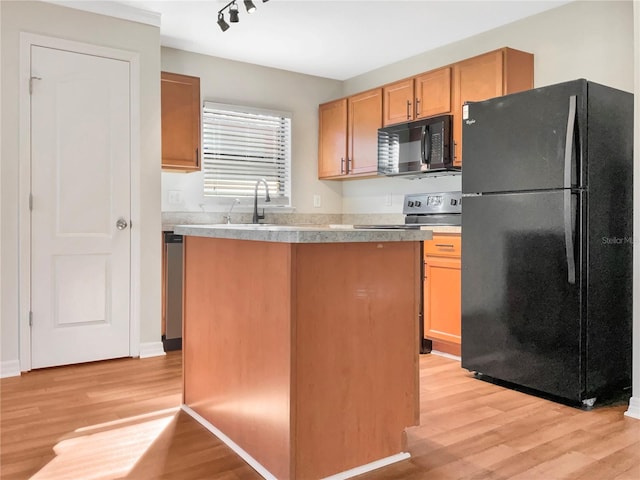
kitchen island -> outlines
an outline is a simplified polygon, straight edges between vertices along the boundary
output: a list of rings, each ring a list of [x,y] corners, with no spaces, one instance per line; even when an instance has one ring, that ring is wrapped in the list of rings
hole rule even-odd
[[[184,235],[184,330],[183,335],[184,409],[235,450],[265,478],[315,480],[328,477],[345,478],[406,458],[404,429],[419,423],[418,345],[418,318],[421,280],[421,241],[432,238],[429,230],[372,230],[333,228],[326,226],[189,225],[175,227],[175,232]]]

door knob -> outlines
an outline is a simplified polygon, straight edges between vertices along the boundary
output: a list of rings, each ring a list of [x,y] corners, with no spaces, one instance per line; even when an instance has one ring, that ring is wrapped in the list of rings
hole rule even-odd
[[[127,228],[128,224],[127,220],[126,220],[123,218],[119,218],[116,223],[116,226],[118,230],[123,230]]]

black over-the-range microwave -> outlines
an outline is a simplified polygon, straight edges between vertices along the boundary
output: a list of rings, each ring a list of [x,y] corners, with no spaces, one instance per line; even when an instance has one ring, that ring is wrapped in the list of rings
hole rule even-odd
[[[380,128],[378,132],[378,173],[385,175],[412,175],[426,174],[432,172],[459,171],[461,170],[453,165],[454,158],[452,132],[452,115],[444,115]]]

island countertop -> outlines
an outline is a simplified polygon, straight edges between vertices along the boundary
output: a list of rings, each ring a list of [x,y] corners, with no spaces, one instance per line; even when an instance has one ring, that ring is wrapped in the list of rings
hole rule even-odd
[[[263,224],[212,224],[208,225],[176,225],[173,233],[190,236],[286,243],[345,243],[368,242],[399,242],[432,240],[432,229],[426,228],[412,230],[398,229],[378,229],[356,228],[352,225],[285,225]]]

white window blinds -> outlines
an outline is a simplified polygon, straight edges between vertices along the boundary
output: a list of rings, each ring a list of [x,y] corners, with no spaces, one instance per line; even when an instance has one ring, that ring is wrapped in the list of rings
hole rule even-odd
[[[257,180],[263,178],[268,182],[270,194],[275,204],[289,204],[290,188],[291,137],[291,117],[289,113],[272,111],[210,102],[205,102],[203,110],[203,156],[204,196],[253,196]]]

